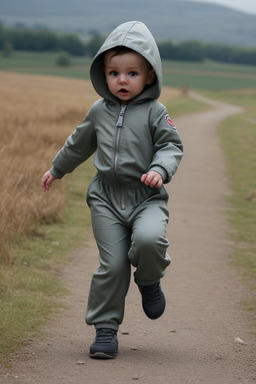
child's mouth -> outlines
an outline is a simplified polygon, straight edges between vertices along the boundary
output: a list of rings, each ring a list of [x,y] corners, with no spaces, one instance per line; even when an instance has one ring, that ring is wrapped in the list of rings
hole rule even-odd
[[[124,95],[128,93],[129,92],[125,89],[121,89],[120,88],[119,93],[124,94]]]

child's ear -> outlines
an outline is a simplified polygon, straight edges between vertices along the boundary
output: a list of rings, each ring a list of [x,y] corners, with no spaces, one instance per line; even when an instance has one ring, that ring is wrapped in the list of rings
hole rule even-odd
[[[151,85],[154,81],[156,77],[156,73],[155,73],[154,69],[151,69],[148,74],[147,80],[146,84]]]

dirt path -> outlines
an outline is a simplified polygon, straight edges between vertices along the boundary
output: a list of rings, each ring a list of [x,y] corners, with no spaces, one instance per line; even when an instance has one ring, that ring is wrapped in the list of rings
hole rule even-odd
[[[64,301],[67,307],[62,316],[56,321],[51,321],[46,328],[48,337],[43,341],[32,340],[26,348],[13,357],[12,368],[6,370],[0,374],[0,383],[9,384],[76,384],[81,383],[118,384],[135,382],[149,384],[171,383],[176,384],[225,384],[254,383],[256,379],[254,355],[256,340],[250,333],[251,327],[248,314],[243,312],[238,302],[243,298],[244,290],[236,273],[228,264],[228,254],[231,246],[226,233],[227,227],[223,197],[227,192],[224,161],[216,134],[216,128],[222,119],[240,111],[237,107],[211,102],[213,109],[204,113],[188,115],[177,119],[176,123],[183,138],[185,149],[185,157],[176,176],[169,186],[171,219],[168,236],[171,242],[172,265],[163,280],[163,286],[167,299],[167,310],[160,320],[152,321],[146,318],[141,308],[140,295],[133,281],[127,299],[125,320],[119,331],[119,354],[116,360],[100,361],[88,358],[88,349],[94,337],[94,329],[84,324],[84,314],[91,276],[97,265],[97,250],[92,240],[86,249],[79,250],[70,255],[72,263],[64,272],[64,278],[71,292]]]

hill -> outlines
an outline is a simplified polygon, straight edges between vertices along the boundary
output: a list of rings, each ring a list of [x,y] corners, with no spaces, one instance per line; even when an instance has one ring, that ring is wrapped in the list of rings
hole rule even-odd
[[[126,2],[118,3],[114,0],[71,0],[45,0],[41,3],[37,0],[0,0],[0,20],[7,25],[14,25],[20,22],[32,27],[42,25],[55,30],[70,31],[86,34],[93,31],[97,31],[103,34],[107,34],[120,23],[130,20],[139,20],[145,22],[157,39],[169,39],[176,41],[195,39],[207,42],[219,42],[245,46],[256,46],[256,15],[252,15],[214,4],[182,0],[130,0]]]

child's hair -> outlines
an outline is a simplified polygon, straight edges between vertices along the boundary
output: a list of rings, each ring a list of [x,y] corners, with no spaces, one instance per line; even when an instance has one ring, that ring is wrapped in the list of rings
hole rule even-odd
[[[111,51],[113,54],[111,56],[112,58],[116,56],[121,55],[132,52],[134,52],[140,55],[140,53],[128,47],[124,46],[117,46],[103,53],[103,59],[104,61],[104,56],[107,52]],[[149,70],[153,69],[152,65],[150,64],[148,60],[147,60],[143,57],[148,64],[149,66]]]
[[[117,46],[110,50],[114,52],[113,53],[112,57],[114,57],[120,55],[127,54],[125,53],[136,52],[130,48],[129,48],[125,46]]]

